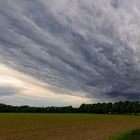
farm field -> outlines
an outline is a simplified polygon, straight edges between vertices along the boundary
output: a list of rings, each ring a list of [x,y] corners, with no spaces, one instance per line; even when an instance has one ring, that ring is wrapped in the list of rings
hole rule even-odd
[[[110,135],[114,134],[118,134],[132,129],[139,128],[140,126],[140,116],[122,115],[106,115],[84,114],[44,114],[16,113],[1,113],[0,116],[0,140],[103,140]]]

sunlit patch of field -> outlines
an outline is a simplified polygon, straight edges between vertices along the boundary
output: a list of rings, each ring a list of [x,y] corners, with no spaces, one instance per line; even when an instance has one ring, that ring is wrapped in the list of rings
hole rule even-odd
[[[122,115],[105,115],[83,114],[35,114],[24,113],[26,114],[14,113],[8,113],[4,114],[0,114],[0,140],[54,140],[103,140],[110,135],[121,133],[126,131],[132,129],[140,127],[140,116]]]

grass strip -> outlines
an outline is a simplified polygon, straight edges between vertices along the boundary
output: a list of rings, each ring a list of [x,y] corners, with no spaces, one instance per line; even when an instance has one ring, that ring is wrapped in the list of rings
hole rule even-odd
[[[106,140],[140,140],[140,129],[136,129],[129,131],[125,133],[115,136],[111,136]]]

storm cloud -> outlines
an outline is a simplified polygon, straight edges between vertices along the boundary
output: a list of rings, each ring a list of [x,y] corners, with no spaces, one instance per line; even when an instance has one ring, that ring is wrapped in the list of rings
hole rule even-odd
[[[0,87],[0,96],[10,96],[16,93],[16,90],[12,89],[14,88],[6,87]]]
[[[29,75],[47,84],[49,89],[55,93],[61,93],[76,96],[85,97],[99,101],[109,101],[130,99],[134,100],[138,100],[140,96],[140,27],[140,1],[138,0],[129,1],[125,0],[48,0],[0,0],[0,62],[19,72]]]

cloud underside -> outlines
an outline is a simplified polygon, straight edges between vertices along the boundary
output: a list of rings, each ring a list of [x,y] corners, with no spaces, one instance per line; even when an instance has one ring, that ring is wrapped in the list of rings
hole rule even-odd
[[[53,105],[57,106],[72,105],[77,106],[82,103],[85,102],[86,102],[90,103],[91,101],[92,100],[84,96],[80,97],[73,95],[63,94],[58,91],[56,92],[54,92],[49,89],[51,87],[52,89],[52,86],[45,83],[31,76],[18,71],[14,70],[9,67],[2,64],[0,64],[0,70],[1,68],[0,75],[0,102],[16,105],[26,105],[26,104],[34,106],[44,106],[48,105],[49,106]]]
[[[140,40],[140,31],[139,27],[140,21],[140,1],[136,0],[131,1],[121,0],[86,0],[26,0],[18,1],[20,0],[0,0],[0,62],[5,65],[16,71],[35,78],[44,84],[49,85],[47,87],[51,92],[90,98],[100,101],[119,100],[139,100],[140,94],[140,46],[139,48]]]

